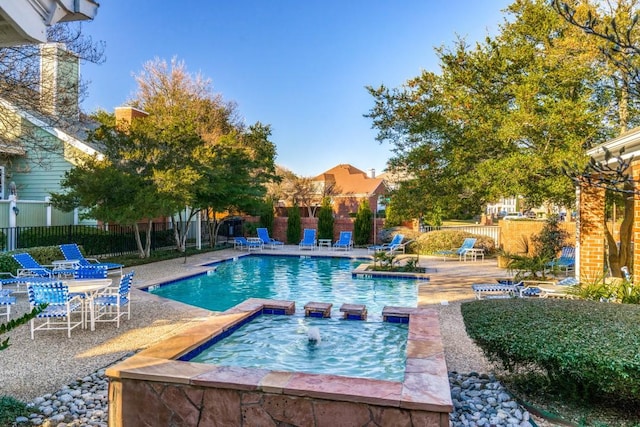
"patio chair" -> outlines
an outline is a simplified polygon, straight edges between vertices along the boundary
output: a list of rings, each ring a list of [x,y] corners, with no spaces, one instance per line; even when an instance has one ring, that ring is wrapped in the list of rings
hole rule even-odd
[[[279,246],[282,246],[284,243],[275,239],[271,238],[269,235],[268,229],[266,228],[258,228],[256,229],[258,237],[262,240],[262,241],[265,246],[274,249]]]
[[[34,332],[39,330],[67,329],[67,337],[71,338],[71,330],[84,324],[84,319],[83,300],[78,296],[73,296],[69,294],[68,286],[61,282],[50,282],[48,283],[27,283],[29,305],[33,309],[43,304],[47,304],[46,308],[30,321],[31,325],[31,339],[34,339]],[[78,312],[80,319],[79,321],[72,320],[72,316]],[[36,326],[36,319],[45,319],[44,323]]]
[[[399,233],[394,236],[390,242],[385,244],[379,245],[372,245],[367,248],[368,253],[372,253],[384,251],[386,252],[391,250],[395,250],[401,244],[404,239],[404,235]]]
[[[40,264],[28,253],[20,253],[18,254],[12,254],[12,256],[21,267],[17,271],[18,278],[31,277],[38,277],[51,279],[58,275],[73,275],[74,269],[57,269],[47,268],[50,266],[44,266]]]
[[[238,249],[241,250],[246,249],[247,251],[256,250],[262,250],[264,245],[261,239],[257,238],[250,238],[248,239],[244,237],[234,237],[234,249]]]
[[[6,315],[7,323],[10,319],[11,306],[16,304],[16,297],[11,296],[12,290],[3,290],[0,285],[0,309],[4,310],[0,314],[1,315]]]
[[[101,265],[78,265],[74,271],[74,279],[106,279],[108,274],[108,267]]]
[[[299,249],[307,249],[314,250],[316,247],[316,229],[304,229],[303,234],[303,238],[299,244]]]
[[[552,270],[564,270],[565,275],[568,275],[569,271],[574,269],[575,265],[575,248],[567,246],[562,248],[561,251],[560,256],[550,262],[546,264],[546,267]]]
[[[120,318],[126,315],[128,321],[131,317],[130,290],[134,273],[133,271],[122,276],[118,286],[116,287],[109,287],[93,298],[91,302],[94,307],[94,322],[116,322],[116,328],[119,328],[120,322]]]
[[[464,258],[467,253],[474,250],[474,246],[477,240],[476,238],[465,238],[462,244],[459,248],[453,248],[450,250],[442,250],[437,252],[437,254],[442,255],[445,262],[447,257],[448,256],[457,255],[460,262]]]
[[[353,248],[352,233],[351,231],[341,231],[338,240],[333,244],[333,248],[336,250],[342,249],[348,251]]]
[[[59,246],[60,249],[63,255],[66,260],[73,260],[77,261],[78,265],[83,266],[100,266],[105,267],[109,271],[118,271],[122,277],[123,265],[118,263],[105,262],[101,262],[95,258],[87,258],[82,254],[78,245],[74,243],[72,244],[64,244]]]

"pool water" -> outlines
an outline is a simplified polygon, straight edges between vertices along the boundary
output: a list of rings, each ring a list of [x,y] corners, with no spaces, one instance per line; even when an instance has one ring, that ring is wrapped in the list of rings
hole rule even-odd
[[[302,310],[305,304],[311,301],[333,303],[332,316],[339,316],[339,307],[344,303],[366,305],[369,316],[367,320],[379,320],[384,306],[416,307],[418,282],[414,279],[376,278],[352,278],[351,271],[362,262],[345,258],[268,256],[247,256],[237,260],[216,264],[215,271],[154,288],[149,291],[154,294],[213,311],[224,311],[252,297],[295,301],[298,310]]]
[[[383,322],[337,321],[329,319],[307,318],[299,316],[271,315],[262,315],[244,325],[229,336],[214,344],[195,357],[190,359],[191,362],[207,363],[219,365],[269,369],[279,371],[289,371],[337,375],[395,381],[403,381],[405,368],[405,352],[409,325]],[[314,336],[319,334],[319,341],[315,342],[309,340],[309,335]]]

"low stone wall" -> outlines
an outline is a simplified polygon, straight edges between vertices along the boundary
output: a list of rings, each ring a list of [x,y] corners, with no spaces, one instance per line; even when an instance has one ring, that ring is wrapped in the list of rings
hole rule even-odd
[[[406,368],[404,382],[397,382],[306,373],[210,365],[176,360],[245,321],[263,310],[276,310],[279,303],[286,305],[292,303],[250,299],[228,311],[138,354],[107,370],[109,378],[109,426],[169,425],[174,426],[224,426],[289,425],[319,426],[338,425],[392,425],[448,427],[452,404],[437,313],[434,309],[407,309],[410,313]]]

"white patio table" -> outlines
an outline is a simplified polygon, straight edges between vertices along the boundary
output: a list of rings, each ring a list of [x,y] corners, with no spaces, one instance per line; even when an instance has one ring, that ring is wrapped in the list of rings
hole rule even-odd
[[[90,330],[95,331],[95,318],[93,300],[96,294],[113,284],[111,279],[71,279],[69,280],[63,280],[63,283],[67,285],[69,289],[69,293],[82,293],[86,297],[84,298],[85,302],[88,306],[88,310],[90,315]]]

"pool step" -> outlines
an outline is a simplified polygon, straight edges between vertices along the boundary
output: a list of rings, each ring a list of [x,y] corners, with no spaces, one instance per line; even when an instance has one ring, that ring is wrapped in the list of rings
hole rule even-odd
[[[305,317],[310,317],[327,318],[331,317],[331,311],[332,303],[312,302],[308,302],[304,307],[305,313]]]
[[[349,304],[345,303],[340,307],[339,311],[344,313],[342,318],[349,320],[366,320],[367,316],[367,310],[365,305],[359,304]]]
[[[384,322],[397,323],[409,323],[409,315],[416,310],[414,308],[404,307],[384,306],[382,313]]]

